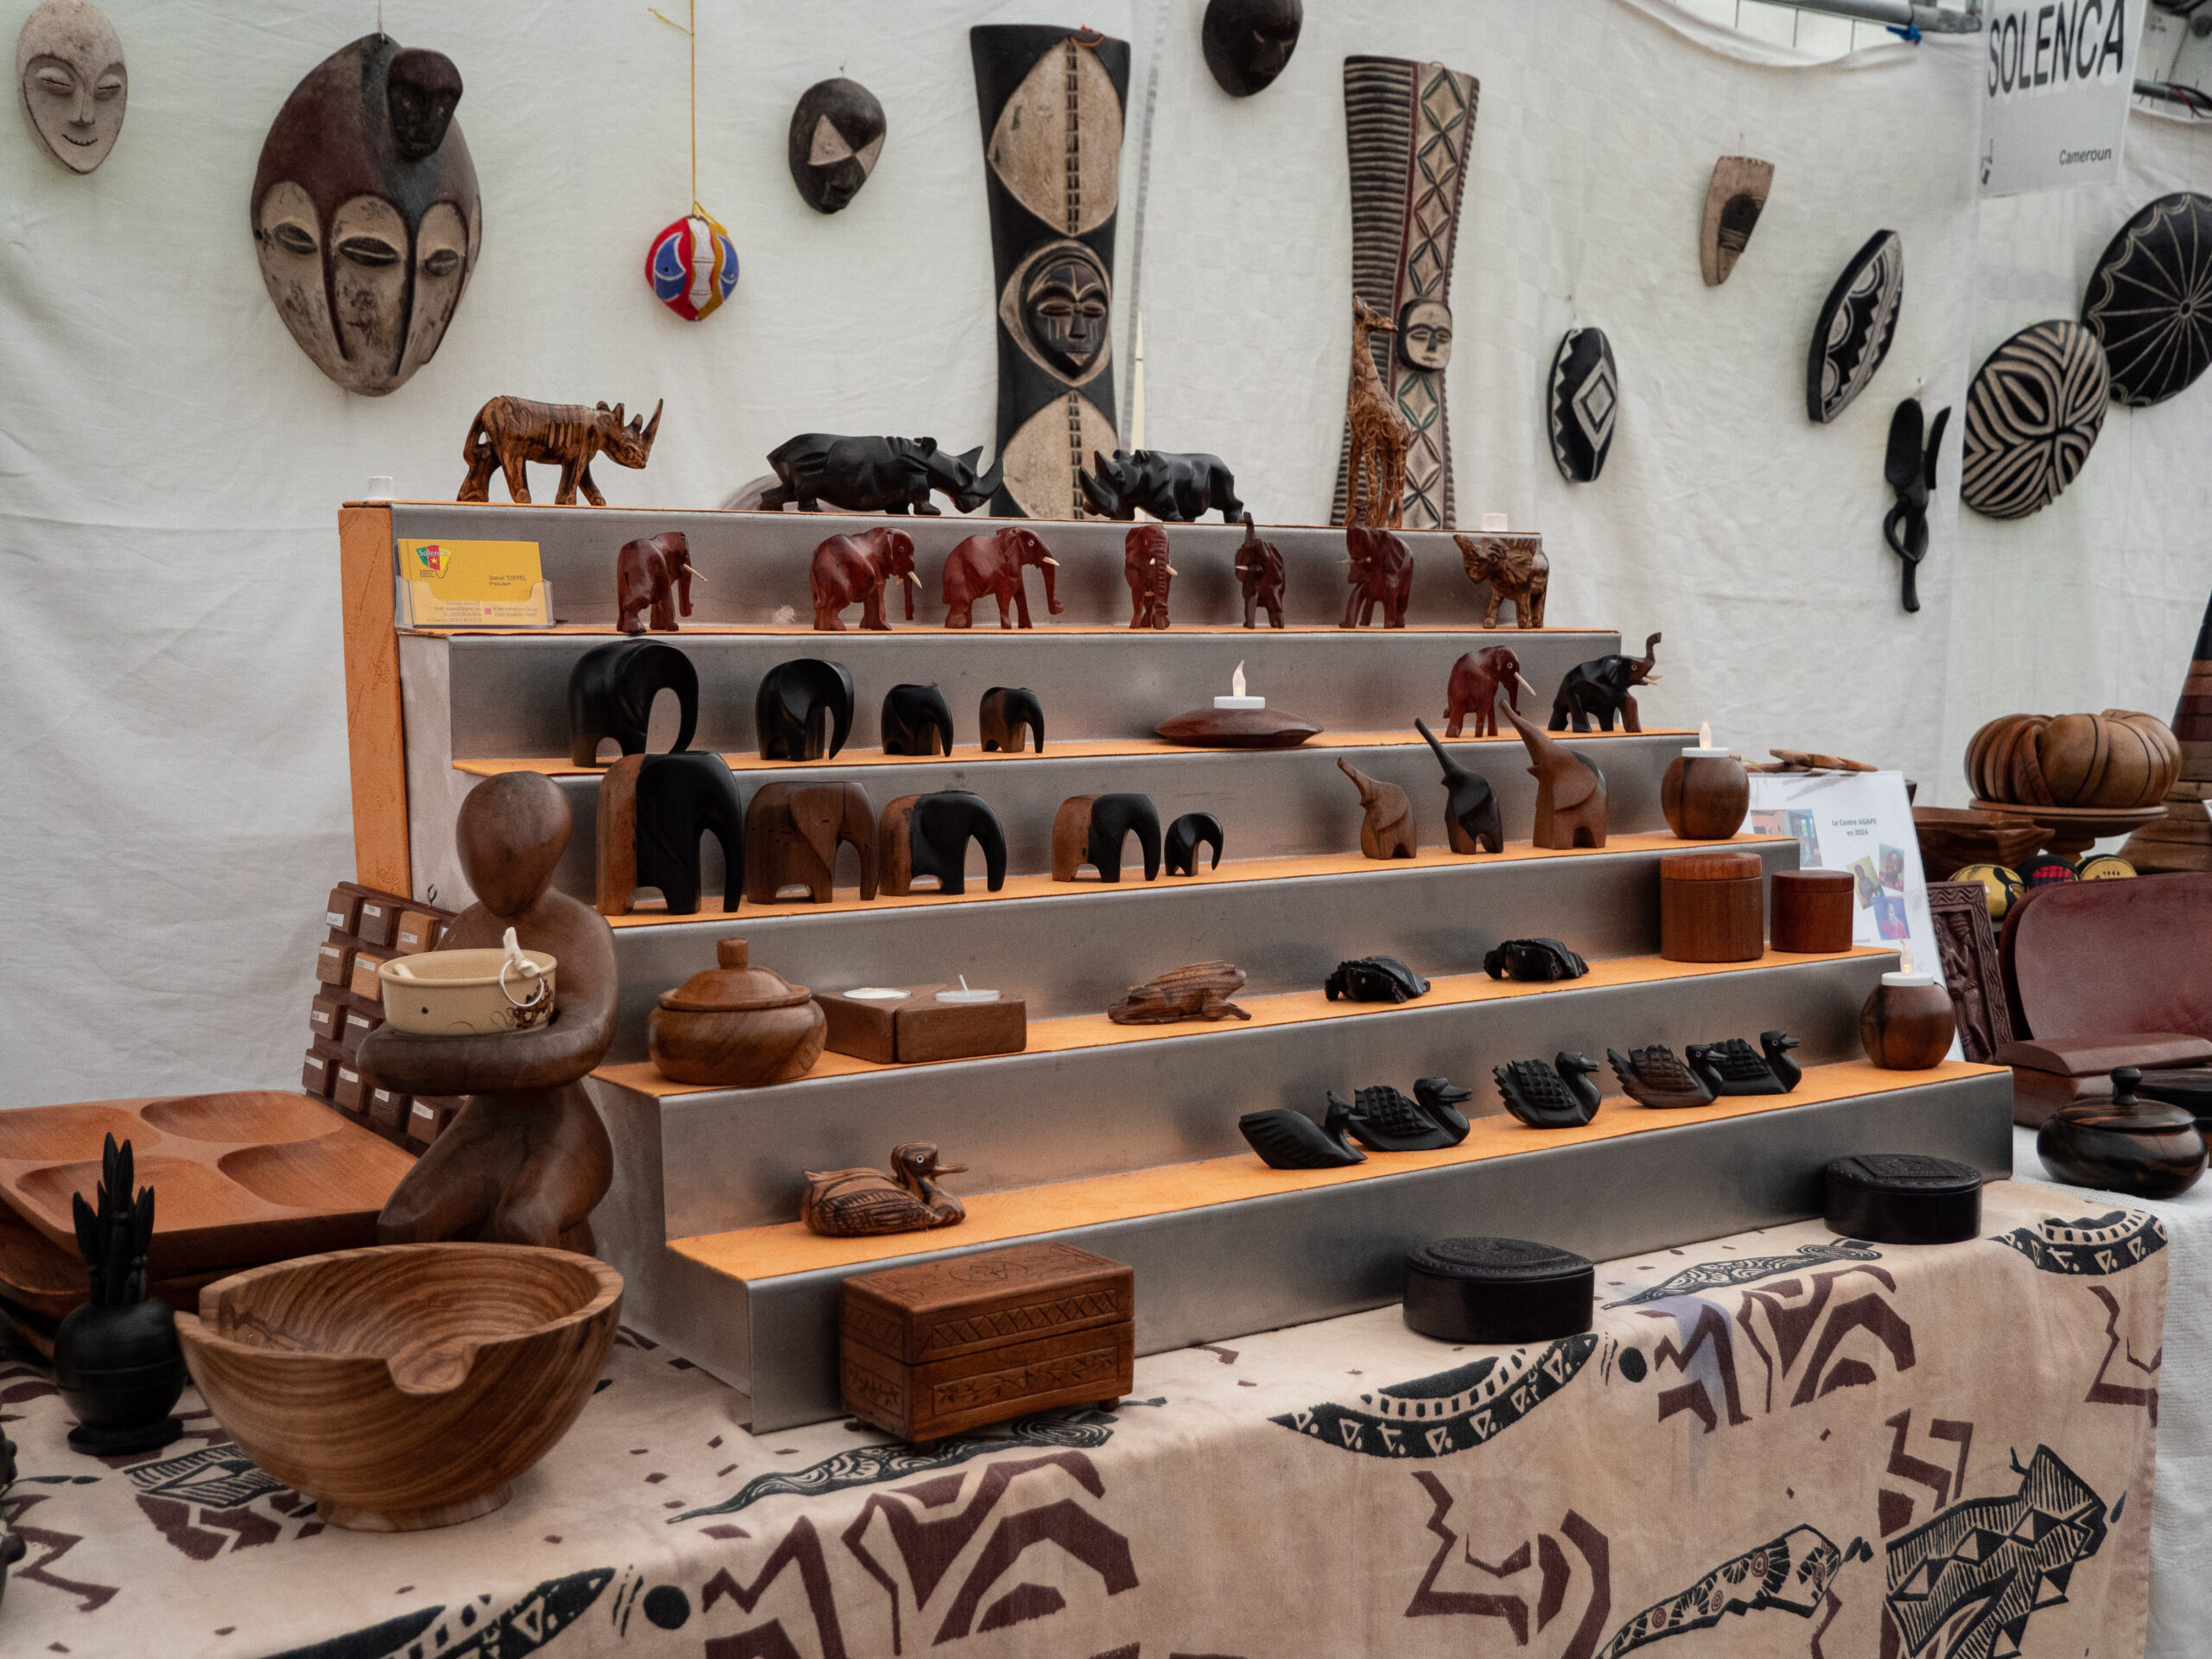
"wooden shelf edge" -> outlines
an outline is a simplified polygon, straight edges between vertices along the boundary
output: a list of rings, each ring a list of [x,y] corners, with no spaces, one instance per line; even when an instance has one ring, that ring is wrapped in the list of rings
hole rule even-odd
[[[828,1238],[813,1234],[798,1222],[670,1240],[667,1249],[724,1277],[750,1282],[837,1269],[1153,1216],[1255,1201],[1376,1179],[1411,1175],[1550,1148],[1585,1144],[1896,1090],[2007,1073],[2005,1068],[1949,1061],[1924,1071],[1885,1071],[1861,1059],[1808,1068],[1793,1095],[1730,1098],[1705,1108],[1656,1111],[1618,1097],[1607,1099],[1592,1123],[1577,1129],[1538,1132],[1502,1115],[1479,1118],[1459,1146],[1428,1154],[1370,1154],[1366,1163],[1346,1169],[1277,1172],[1248,1154],[970,1196],[963,1194],[968,1218],[953,1229],[872,1238]]]
[[[344,666],[356,880],[365,886],[396,893],[412,894],[404,717],[394,605],[391,518],[388,505],[346,505],[339,514]]]
[[[849,627],[836,631],[817,630],[807,624],[684,624],[676,633],[649,636],[680,645],[687,637],[820,638],[827,640],[883,639],[917,635],[942,639],[1001,639],[1015,641],[1052,636],[1135,636],[1154,642],[1190,636],[1252,635],[1261,638],[1300,635],[1325,637],[1348,635],[1393,638],[1459,634],[1504,644],[1521,634],[1618,638],[1618,629],[1601,627],[1485,628],[1473,623],[1413,625],[1399,629],[1365,628],[1347,630],[1333,625],[1312,624],[1249,631],[1236,624],[1181,625],[1166,631],[1135,630],[1111,624],[1057,624],[1025,629],[1005,630],[980,624],[965,630],[913,624],[881,631]],[[431,639],[520,637],[627,637],[613,624],[562,623],[548,626],[495,627],[486,626],[407,628],[399,632]]]
[[[1058,1054],[1145,1042],[1188,1041],[1218,1033],[1245,1033],[1338,1020],[1385,1018],[1499,1001],[1710,977],[1719,975],[1896,956],[1893,947],[1855,947],[1840,954],[1799,955],[1770,950],[1752,961],[1721,963],[1676,963],[1656,957],[1618,957],[1593,962],[1587,976],[1548,984],[1493,980],[1481,972],[1432,977],[1429,993],[1404,1005],[1330,1001],[1320,990],[1273,993],[1236,999],[1253,1016],[1248,1020],[1190,1021],[1152,1026],[1116,1025],[1102,1013],[1031,1021],[1024,1055]],[[602,1066],[592,1074],[605,1083],[658,1100],[731,1090],[672,1082],[648,1059]],[[794,1089],[832,1078],[921,1069],[914,1063],[879,1063],[827,1052],[806,1076],[772,1088]],[[922,1063],[927,1065],[993,1064],[1019,1057],[1010,1055]]]

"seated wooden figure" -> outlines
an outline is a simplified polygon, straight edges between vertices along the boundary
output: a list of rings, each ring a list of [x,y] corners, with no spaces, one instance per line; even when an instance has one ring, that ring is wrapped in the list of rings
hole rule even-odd
[[[879,718],[884,752],[888,754],[950,756],[954,739],[952,715],[941,690],[936,684],[895,684],[885,696]]]
[[[1606,838],[1606,785],[1602,773],[1592,762],[1560,744],[1509,704],[1506,715],[1522,736],[1532,763],[1528,771],[1538,780],[1538,794],[1532,842],[1537,848],[1565,849],[1579,847],[1604,848]]]
[[[861,899],[874,899],[877,891],[876,817],[867,794],[857,783],[814,785],[768,784],[757,789],[746,810],[744,834],[744,888],[746,899],[758,905],[775,904],[788,897],[786,888],[804,887],[807,901],[823,904],[834,898],[834,879],[840,843],[850,843],[859,854]]]
[[[755,721],[758,752],[761,759],[805,761],[834,757],[842,747],[851,730],[855,702],[852,677],[841,664],[814,658],[798,658],[776,665],[763,679],[756,693]]]
[[[1033,741],[1034,751],[1041,753],[1045,746],[1045,725],[1041,706],[1033,690],[996,686],[987,689],[979,706],[979,732],[981,746],[985,752],[1022,753],[1026,735]]]
[[[817,546],[812,557],[810,577],[816,631],[844,631],[842,611],[855,601],[861,605],[861,629],[871,631],[889,631],[883,602],[887,582],[900,582],[906,621],[914,620],[913,594],[919,582],[914,569],[914,545],[909,533],[886,526],[854,534],[830,537]]]
[[[1502,689],[1510,705],[1517,709],[1521,672],[1516,655],[1509,647],[1497,646],[1460,657],[1452,668],[1447,686],[1446,737],[1460,737],[1465,716],[1472,714],[1477,738],[1499,734],[1494,701]]]
[[[1363,810],[1360,836],[1362,854],[1370,860],[1411,859],[1418,853],[1418,840],[1409,798],[1401,786],[1376,780],[1339,759],[1338,766],[1358,791]]]
[[[1072,797],[1063,802],[1056,813],[1052,838],[1052,880],[1072,883],[1082,864],[1093,865],[1102,882],[1117,883],[1121,880],[1122,853],[1128,835],[1135,833],[1141,850],[1146,881],[1158,879],[1160,855],[1160,830],[1156,808],[1149,797],[1140,793],[1111,793],[1103,795]]]
[[[1494,791],[1486,779],[1463,768],[1452,760],[1422,721],[1414,722],[1435,754],[1442,769],[1442,783],[1447,796],[1446,826],[1452,851],[1464,854],[1502,852],[1503,843],[1502,817]]]
[[[446,948],[498,948],[511,926],[524,948],[550,953],[558,963],[554,1017],[537,1030],[479,1036],[418,1036],[384,1024],[362,1039],[357,1059],[371,1086],[419,1096],[467,1096],[457,1114],[395,1189],[378,1223],[380,1243],[457,1239],[562,1247],[589,1255],[594,1244],[589,1217],[613,1179],[612,1146],[582,1080],[603,1059],[613,1033],[618,986],[613,935],[602,916],[550,885],[573,825],[559,787],[538,772],[512,772],[480,782],[462,803],[455,830],[461,864],[478,900],[447,924]]]
[[[988,891],[1001,891],[1006,877],[1006,847],[1001,826],[988,804],[972,791],[953,790],[899,797],[886,805],[879,822],[880,891],[891,897],[912,894],[916,879],[936,876],[938,893],[955,895],[963,893],[967,842],[973,838],[985,853]]]
[[[681,721],[673,750],[686,750],[696,731],[699,709],[699,683],[696,667],[682,650],[664,642],[643,639],[613,641],[583,652],[571,671],[567,691],[571,764],[581,766],[598,766],[597,752],[601,741],[613,738],[624,755],[641,754],[645,749],[651,714],[656,694],[664,689],[677,692]]]
[[[652,887],[661,891],[670,914],[696,914],[702,909],[700,849],[702,836],[712,834],[721,849],[725,866],[724,911],[735,910],[745,868],[745,813],[734,776],[720,755],[709,752],[626,756],[607,770],[598,797],[594,897],[601,915],[628,914],[635,888]]]
[[[1194,876],[1196,870],[1196,855],[1198,846],[1210,844],[1211,854],[1211,869],[1217,869],[1223,854],[1224,833],[1217,819],[1209,813],[1198,812],[1183,814],[1170,823],[1164,841],[1163,857],[1168,875]]]
[[[1281,629],[1285,626],[1283,607],[1286,563],[1276,544],[1256,537],[1252,514],[1248,511],[1243,514],[1245,537],[1235,552],[1234,571],[1243,590],[1244,628],[1255,629],[1256,611],[1265,609],[1272,628]]]
[[[691,615],[690,588],[695,575],[683,532],[669,531],[626,543],[619,550],[616,577],[619,631],[628,636],[647,632],[677,632],[678,607],[683,616]]]

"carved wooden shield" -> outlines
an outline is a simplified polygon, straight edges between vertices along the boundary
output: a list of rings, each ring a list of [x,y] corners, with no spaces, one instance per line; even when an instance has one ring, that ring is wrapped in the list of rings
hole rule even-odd
[[[2101,430],[2111,386],[2104,352],[2091,330],[2067,319],[2032,324],[1999,346],[1981,365],[1967,391],[1961,496],[1966,505],[1987,517],[2009,519],[2027,517],[2056,499],[2077,474]]]
[[[2152,201],[2127,221],[2101,256],[2088,283],[2081,321],[2102,342],[2109,371],[2113,401],[2136,407],[2155,404],[2186,389],[2212,362],[2212,197],[2178,192]]]
[[[1703,280],[1708,287],[1725,283],[1745,247],[1768,199],[1773,172],[1772,163],[1747,156],[1723,156],[1717,162],[1708,188],[1700,227],[1700,254]]]
[[[1569,482],[1594,482],[1603,467],[1614,435],[1619,403],[1618,367],[1608,340],[1599,328],[1571,329],[1563,338],[1553,364],[1548,401],[1549,437],[1554,458],[1561,474]]]
[[[1434,63],[1354,55],[1344,64],[1352,206],[1354,294],[1397,327],[1372,336],[1369,348],[1383,389],[1409,435],[1402,498],[1404,527],[1450,528],[1455,517],[1444,370],[1452,342],[1451,283],[1456,236],[1479,90],[1476,78]],[[1349,424],[1343,441],[1331,524],[1345,523]]]
[[[1130,60],[1128,43],[1095,33],[1024,25],[988,25],[969,31],[983,137],[998,305],[999,391],[997,446],[1003,481],[989,504],[992,513],[1061,519],[1085,517],[1077,476],[1093,452],[1119,448],[1111,362],[1112,277],[1118,207],[1118,171]]]
[[[1813,332],[1807,370],[1807,404],[1809,419],[1822,424],[1834,419],[1871,381],[1890,347],[1901,304],[1904,271],[1902,240],[1894,231],[1878,231],[1845,267],[1823,304]]]

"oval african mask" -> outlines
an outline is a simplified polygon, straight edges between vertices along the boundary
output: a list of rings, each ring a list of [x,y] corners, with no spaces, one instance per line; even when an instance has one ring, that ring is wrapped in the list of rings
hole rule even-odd
[[[1962,502],[1986,517],[2010,519],[2027,517],[2055,500],[2075,477],[2100,433],[2111,388],[2103,348],[2089,328],[2066,319],[2031,324],[1999,346],[1978,370],[1967,393],[1961,489]]]
[[[1449,306],[1439,298],[1409,300],[1400,310],[1395,334],[1399,360],[1411,369],[1432,372],[1442,371],[1449,363],[1452,336],[1452,321]]]
[[[1282,73],[1297,44],[1303,20],[1301,0],[1210,0],[1202,24],[1201,42],[1205,60],[1217,83],[1231,97],[1249,97],[1267,88]]]
[[[19,35],[17,60],[19,96],[28,124],[42,146],[67,168],[81,175],[94,171],[107,157],[118,137],[127,104],[128,79],[119,39],[105,16],[86,0],[46,0],[28,16]]]
[[[443,54],[372,35],[347,45],[303,78],[280,111],[263,146],[250,206],[257,256],[270,295],[296,341],[327,376],[349,391],[373,396],[396,390],[434,355],[454,313],[480,248],[481,204],[469,151],[452,114],[463,90],[458,70]]]
[[[1700,228],[1700,264],[1704,283],[1710,287],[1725,283],[1753,232],[1770,191],[1773,164],[1753,157],[1723,156],[1716,163],[1709,184]]]
[[[872,174],[886,139],[888,121],[880,103],[864,86],[846,78],[835,78],[817,83],[801,96],[793,111],[787,140],[788,165],[799,194],[817,212],[836,213],[849,204]]]
[[[2188,388],[2212,361],[2212,197],[2179,192],[2152,201],[2130,219],[2101,257],[2088,285],[2081,321],[2101,340],[2110,372],[2112,399],[2133,407],[2153,405]]]
[[[1619,399],[1618,370],[1610,342],[1599,328],[1571,329],[1562,339],[1552,368],[1548,401],[1548,424],[1552,451],[1561,475],[1571,482],[1593,482],[1603,469],[1614,434]]]
[[[1065,238],[1037,249],[1016,268],[1001,296],[1001,314],[1010,334],[1033,360],[1068,385],[1081,385],[1095,377],[1106,364],[1111,316],[1111,280],[1098,256],[1084,243]]]
[[[1903,241],[1894,231],[1878,231],[1845,267],[1825,301],[1813,332],[1807,369],[1807,403],[1809,419],[1824,424],[1842,411],[1872,380],[1890,348],[1901,305],[1903,278]]]

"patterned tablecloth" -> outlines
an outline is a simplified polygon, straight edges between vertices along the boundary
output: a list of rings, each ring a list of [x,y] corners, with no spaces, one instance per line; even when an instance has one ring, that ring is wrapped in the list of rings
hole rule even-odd
[[[496,1515],[451,1530],[392,1537],[324,1528],[308,1501],[256,1470],[188,1392],[186,1440],[141,1459],[92,1460],[67,1450],[67,1415],[41,1368],[0,1364],[0,1421],[21,1447],[22,1477],[5,1509],[30,1546],[0,1603],[0,1654],[94,1656],[313,1655],[318,1659],[574,1659],[585,1655],[832,1659],[908,1654],[1170,1656],[1529,1654],[1548,1659],[1942,1656],[1945,1659],[2139,1654],[2144,1640],[2167,1235],[2149,1214],[2017,1181],[1988,1189],[1980,1239],[1932,1249],[1866,1246],[1803,1223],[1602,1266],[1593,1332],[1522,1349],[1460,1348],[1411,1334],[1395,1307],[1143,1360],[1121,1407],[1043,1414],[922,1452],[835,1422],[755,1439],[734,1426],[732,1394],[677,1356],[626,1337],[576,1427]]]

